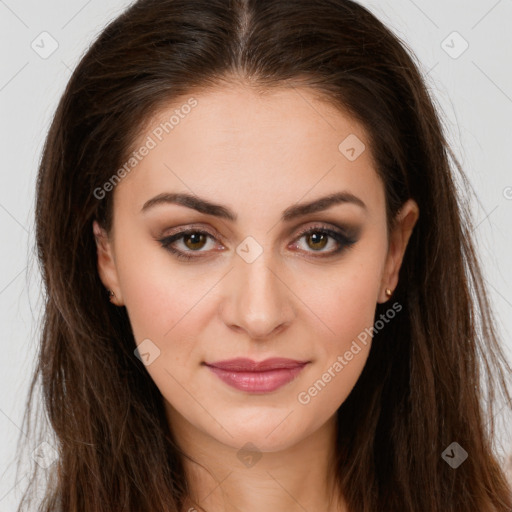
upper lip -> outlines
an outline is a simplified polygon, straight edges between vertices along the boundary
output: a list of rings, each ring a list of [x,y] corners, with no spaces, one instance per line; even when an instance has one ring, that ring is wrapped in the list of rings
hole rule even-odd
[[[226,360],[210,363],[204,363],[208,366],[230,371],[258,372],[279,369],[289,369],[304,365],[309,361],[302,361],[284,358],[271,358],[258,362],[252,360],[247,358],[236,358],[234,359]]]

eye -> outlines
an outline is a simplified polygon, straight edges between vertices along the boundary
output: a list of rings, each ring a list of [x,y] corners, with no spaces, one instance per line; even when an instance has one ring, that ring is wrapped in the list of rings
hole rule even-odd
[[[191,260],[198,257],[187,254],[187,252],[207,252],[199,250],[204,248],[208,238],[215,238],[213,235],[206,231],[195,229],[189,229],[161,239],[159,241],[164,248],[173,254],[179,259],[186,260]],[[181,242],[186,249],[187,250],[175,249],[176,242]]]
[[[297,240],[305,239],[306,246],[313,250],[309,252],[306,248],[306,252],[322,253],[322,257],[332,256],[340,253],[351,246],[356,243],[357,240],[352,236],[348,236],[340,231],[327,228],[323,226],[314,226],[305,229],[299,233]],[[330,241],[334,242],[330,245],[334,245],[334,249],[324,251],[325,247],[328,246]],[[294,246],[298,246],[297,242]]]
[[[340,231],[330,229],[324,226],[314,226],[301,231],[295,239],[295,243],[291,246],[296,247],[305,252],[321,253],[323,257],[329,257],[340,253],[351,246],[356,243],[355,237],[346,235]],[[181,260],[189,261],[201,257],[192,255],[192,253],[210,252],[207,250],[203,250],[208,244],[209,239],[216,240],[215,236],[207,231],[196,229],[187,229],[158,240],[164,248]],[[301,249],[297,242],[304,238],[306,241],[306,249]],[[334,245],[334,249],[323,251],[329,244]],[[181,250],[175,246],[180,244],[182,245]],[[307,250],[308,247],[313,250]]]

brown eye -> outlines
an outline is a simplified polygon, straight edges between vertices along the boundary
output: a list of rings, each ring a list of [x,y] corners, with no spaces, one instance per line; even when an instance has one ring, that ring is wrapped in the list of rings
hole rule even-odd
[[[198,253],[207,252],[202,250],[208,243],[209,239],[215,240],[215,238],[210,232],[194,229],[183,231],[159,240],[163,247],[178,258],[187,261],[199,256],[192,256],[191,253],[196,252]],[[179,249],[174,245],[181,245],[183,249]]]
[[[322,232],[312,232],[306,236],[306,240],[311,241],[311,244],[307,243],[309,247],[316,250],[321,250],[327,245],[329,236]]]
[[[193,232],[183,236],[183,242],[186,247],[192,250],[197,250],[203,248],[207,240],[207,238],[204,233],[200,232]]]
[[[327,257],[339,254],[348,249],[356,243],[357,239],[356,235],[347,235],[322,226],[317,226],[301,231],[296,239],[294,246],[295,247],[306,253],[319,253],[314,257]],[[329,250],[323,250],[329,246]]]

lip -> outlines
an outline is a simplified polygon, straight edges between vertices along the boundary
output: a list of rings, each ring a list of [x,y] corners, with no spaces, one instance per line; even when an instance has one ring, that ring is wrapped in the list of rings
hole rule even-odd
[[[224,382],[232,387],[242,391],[257,393],[271,392],[283,386],[294,379],[309,362],[283,358],[271,358],[258,362],[245,358],[238,358],[210,363],[203,363],[211,371],[216,375]]]
[[[305,364],[309,361],[302,361],[285,358],[271,358],[257,362],[247,358],[236,358],[234,359],[226,360],[210,363],[204,363],[208,366],[230,371],[241,372],[259,372],[280,369],[291,369]]]

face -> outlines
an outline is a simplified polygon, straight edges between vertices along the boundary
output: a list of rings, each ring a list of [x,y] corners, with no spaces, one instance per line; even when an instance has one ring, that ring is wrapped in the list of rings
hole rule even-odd
[[[395,289],[406,244],[418,213],[414,201],[408,201],[401,210],[396,230],[387,238],[384,189],[373,164],[367,135],[359,124],[306,89],[280,89],[261,95],[239,85],[186,97],[158,113],[132,149],[151,147],[115,188],[113,229],[108,238],[94,222],[98,251],[98,269],[104,285],[115,292],[115,305],[125,306],[146,368],[164,397],[171,428],[177,432],[193,432],[237,449],[249,442],[266,452],[289,448],[325,425],[350,393],[362,371],[370,349],[376,304],[388,300],[384,289]],[[258,362],[276,357],[292,360],[260,371],[229,365],[223,370],[209,365],[242,357]],[[182,201],[171,201],[173,194],[189,195]],[[164,124],[175,114],[173,126]]]

